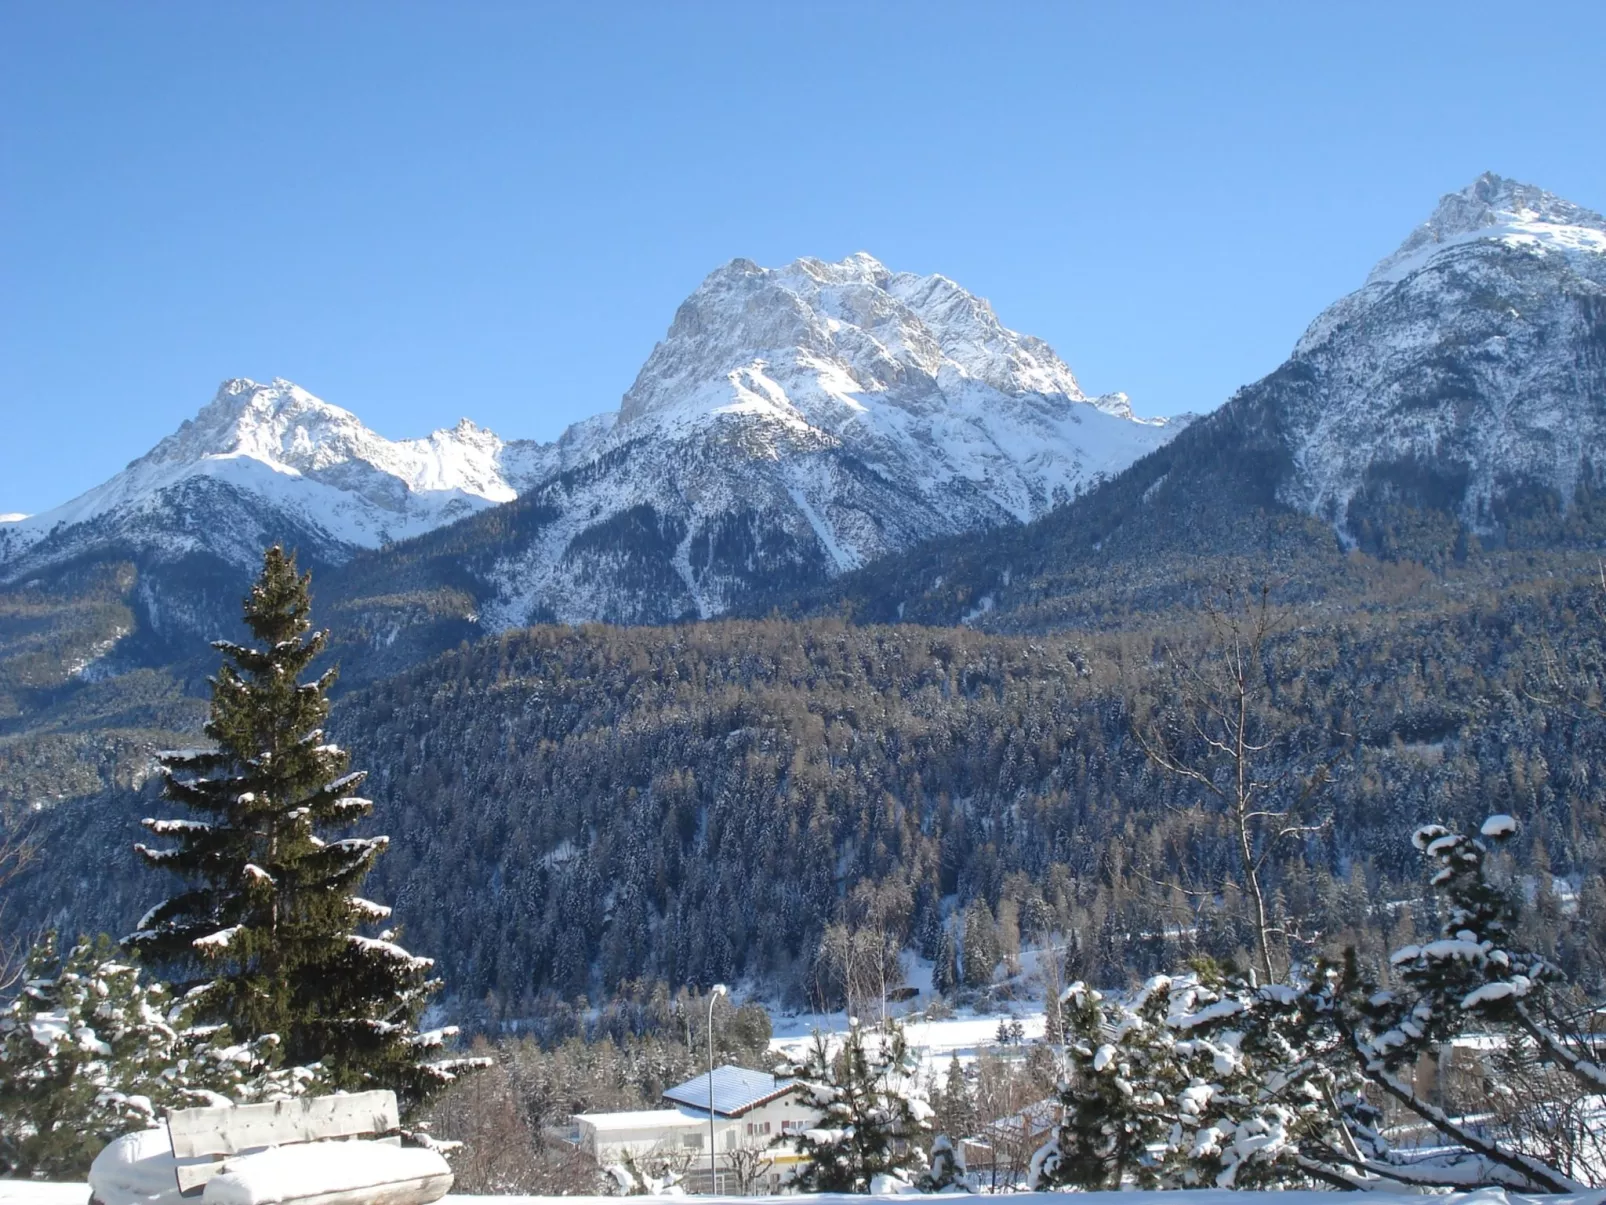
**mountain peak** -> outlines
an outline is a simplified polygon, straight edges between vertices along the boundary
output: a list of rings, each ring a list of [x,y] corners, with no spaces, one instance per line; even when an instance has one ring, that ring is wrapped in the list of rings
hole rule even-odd
[[[1444,195],[1428,220],[1414,230],[1394,253],[1380,262],[1368,277],[1367,284],[1386,283],[1404,279],[1444,248],[1470,242],[1486,240],[1543,251],[1606,253],[1606,217],[1535,186],[1485,172],[1460,192]]]
[[[130,530],[150,528],[153,515],[181,512],[173,533],[160,529],[152,538],[171,551],[224,541],[231,522],[218,515],[196,524],[184,499],[198,481],[215,496],[217,486],[248,502],[259,522],[265,514],[292,518],[300,531],[320,533],[328,545],[321,551],[336,559],[352,547],[371,547],[425,531],[489,505],[511,500],[526,477],[527,448],[510,449],[493,433],[467,420],[419,439],[391,441],[368,428],[353,413],[326,402],[283,377],[264,384],[242,377],[223,381],[208,404],[115,477],[67,503],[34,517],[12,517],[0,555],[3,561],[44,540],[49,532],[101,519]],[[219,548],[230,558],[255,556],[249,540]]]
[[[736,258],[712,273],[680,307],[665,338],[655,348],[622,403],[619,417],[624,425],[652,416],[767,410],[786,420],[830,425],[864,412],[869,404],[926,407],[975,386],[1014,398],[1033,398],[1059,412],[1086,399],[1072,372],[1045,342],[1003,327],[989,303],[944,276],[894,272],[863,250],[835,262],[806,257],[774,269]],[[795,407],[802,395],[813,395],[813,403]]]

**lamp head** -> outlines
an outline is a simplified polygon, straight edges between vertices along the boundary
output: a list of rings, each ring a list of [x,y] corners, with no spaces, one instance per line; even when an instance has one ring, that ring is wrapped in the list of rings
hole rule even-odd
[[[728,989],[727,985],[721,984],[715,984],[711,989],[711,994],[715,996],[728,996]]]

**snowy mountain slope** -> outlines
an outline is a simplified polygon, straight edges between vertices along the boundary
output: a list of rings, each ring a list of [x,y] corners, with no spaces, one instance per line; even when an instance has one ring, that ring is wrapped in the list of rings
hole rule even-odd
[[[532,516],[526,535],[485,570],[479,619],[491,631],[542,619],[647,622],[720,614],[746,595],[792,582],[823,580],[930,537],[1029,521],[1165,442],[1176,426],[1133,418],[1125,395],[1089,398],[1047,344],[1002,327],[988,304],[943,277],[893,273],[866,254],[835,263],[804,259],[775,270],[738,259],[711,274],[683,305],[623,400],[617,419],[568,436],[570,469],[532,488],[518,504]]]
[[[1280,494],[1292,506],[1348,527],[1371,499],[1398,497],[1440,506],[1482,534],[1501,530],[1505,500],[1525,491],[1545,491],[1569,506],[1579,485],[1596,485],[1606,464],[1606,218],[1534,187],[1486,173],[1461,192],[1444,198],[1429,219],[1373,270],[1364,286],[1316,318],[1291,357],[1307,379],[1303,387],[1282,392],[1279,416],[1295,468]]]
[[[339,561],[354,547],[371,547],[413,535],[514,497],[519,487],[546,470],[552,454],[531,444],[508,444],[466,420],[422,439],[392,442],[370,431],[354,416],[281,379],[265,385],[241,379],[224,382],[213,401],[172,435],[107,482],[57,508],[9,523],[0,533],[0,580],[16,577],[111,541],[169,558],[201,550],[242,566],[258,560],[262,539],[281,525],[310,543],[307,553],[326,561]]]

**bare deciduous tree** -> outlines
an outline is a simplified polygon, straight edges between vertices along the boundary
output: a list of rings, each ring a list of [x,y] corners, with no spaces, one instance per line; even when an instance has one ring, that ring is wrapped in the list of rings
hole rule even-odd
[[[774,1159],[767,1144],[761,1145],[753,1138],[745,1137],[738,1145],[725,1151],[725,1160],[728,1168],[736,1182],[739,1195],[746,1196],[753,1195],[765,1177],[774,1166]]]
[[[1145,721],[1134,722],[1134,734],[1151,761],[1165,772],[1194,784],[1222,807],[1236,848],[1240,882],[1214,884],[1213,891],[1233,886],[1244,892],[1252,912],[1259,969],[1269,983],[1280,980],[1288,972],[1287,929],[1273,913],[1262,878],[1266,863],[1281,843],[1320,831],[1326,821],[1313,819],[1313,804],[1350,746],[1348,735],[1330,731],[1315,743],[1309,739],[1315,728],[1290,716],[1283,695],[1307,667],[1296,656],[1275,646],[1290,621],[1272,602],[1268,584],[1251,590],[1226,586],[1205,602],[1208,638],[1203,649],[1167,648],[1166,659],[1171,700]]]

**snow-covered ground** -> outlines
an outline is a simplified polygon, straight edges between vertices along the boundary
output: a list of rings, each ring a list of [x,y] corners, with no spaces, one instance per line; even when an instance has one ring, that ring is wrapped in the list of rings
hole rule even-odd
[[[1215,1190],[1071,1194],[1037,1193],[1010,1194],[1010,1200],[1017,1205],[1063,1205],[1069,1198],[1077,1205],[1246,1205],[1246,1197],[1261,1205],[1332,1205],[1336,1195],[1325,1192],[1281,1192],[1249,1193]],[[84,1184],[0,1180],[0,1205],[85,1205],[89,1192]],[[1569,1196],[1527,1196],[1495,1190],[1437,1196],[1435,1205],[1601,1205],[1603,1194],[1598,1192]],[[555,1197],[517,1196],[480,1197],[451,1195],[444,1198],[445,1205],[473,1205],[476,1201],[501,1205],[544,1205],[548,1202],[562,1202],[566,1205],[618,1205],[619,1197]],[[909,1200],[903,1198],[823,1194],[806,1198],[818,1205],[864,1205],[873,1201]],[[708,1205],[751,1205],[753,1198],[727,1197],[697,1197]],[[643,1205],[669,1201],[684,1205],[693,1197],[630,1197],[630,1201]],[[944,1194],[942,1200],[952,1202],[961,1199],[991,1200],[983,1195]]]
[[[969,1062],[987,1047],[1003,1052],[1024,1050],[1024,1045],[999,1046],[997,1040],[1000,1023],[1020,1022],[1023,1042],[1039,1041],[1044,1035],[1045,1017],[1040,1004],[1022,1002],[1010,1013],[977,1014],[962,1012],[943,1020],[909,1019],[904,1026],[908,1044],[920,1059],[925,1070],[942,1070],[951,1058],[958,1057],[962,1064]],[[790,1057],[802,1057],[816,1030],[828,1034],[844,1033],[849,1027],[844,1013],[779,1016],[773,1018],[772,1048]]]

